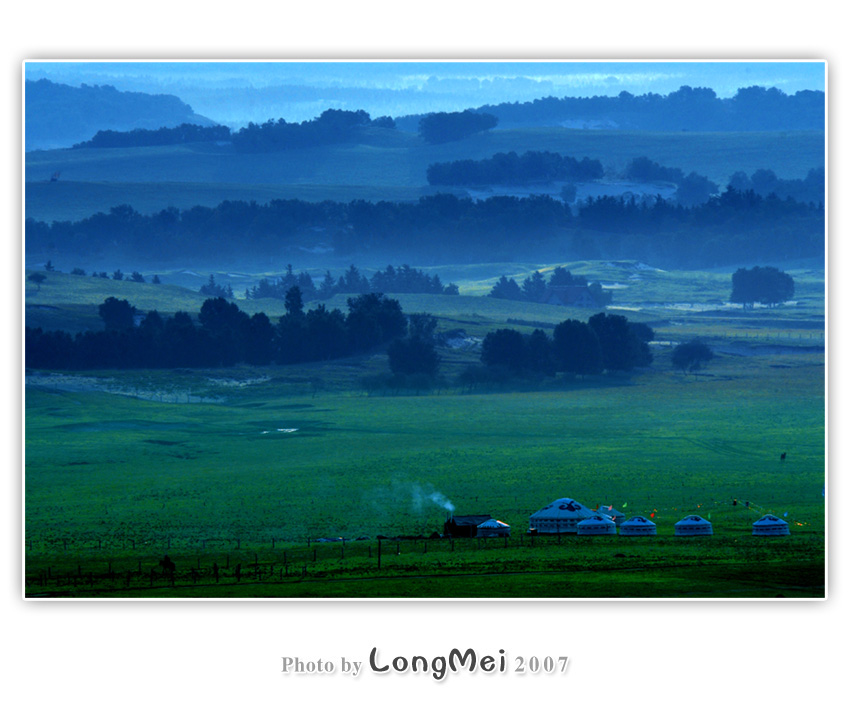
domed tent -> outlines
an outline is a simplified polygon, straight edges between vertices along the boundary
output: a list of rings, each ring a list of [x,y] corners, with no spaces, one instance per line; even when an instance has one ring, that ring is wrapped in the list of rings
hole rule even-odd
[[[712,524],[708,521],[697,515],[688,515],[674,525],[674,536],[705,536],[713,534]]]
[[[655,523],[644,517],[640,516],[636,516],[621,524],[619,531],[620,535],[625,536],[647,536],[656,535],[657,531]]]
[[[570,498],[560,498],[530,516],[530,532],[542,534],[556,533],[575,533],[577,524],[581,521],[596,514],[593,510]]]
[[[510,527],[508,524],[492,518],[478,525],[477,530],[477,537],[506,537],[510,536]]]
[[[596,514],[578,523],[576,528],[578,535],[615,535],[617,530],[614,520],[605,515]]]
[[[601,504],[596,511],[613,519],[618,528],[627,520],[625,514],[617,510],[611,505]]]
[[[781,536],[790,535],[790,530],[787,522],[773,515],[768,514],[752,524],[752,534],[758,536]]]

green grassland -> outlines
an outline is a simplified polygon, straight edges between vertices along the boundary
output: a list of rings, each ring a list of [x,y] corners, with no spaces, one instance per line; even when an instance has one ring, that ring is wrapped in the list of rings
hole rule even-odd
[[[660,342],[702,335],[718,353],[705,372],[685,376],[670,367],[670,347],[656,346],[653,367],[628,375],[532,382],[468,393],[450,382],[478,353],[442,348],[444,384],[430,393],[365,394],[362,377],[387,370],[386,356],[378,353],[325,364],[219,370],[29,373],[25,401],[25,518],[26,592],[31,595],[155,597],[823,597],[825,590],[823,272],[804,266],[794,272],[800,305],[748,311],[690,311],[661,306],[684,302],[710,305],[728,298],[730,273],[655,272],[630,263],[565,264],[574,271],[629,284],[630,318],[651,321]],[[183,288],[51,274],[39,291],[27,283],[27,321],[48,312],[55,322],[95,323],[97,300],[115,294],[142,308],[197,310],[204,297]],[[613,504],[627,514],[655,514],[659,535],[653,539],[526,537],[529,514],[564,495],[590,505]],[[400,296],[405,312],[428,311],[440,315],[440,330],[461,327],[477,337],[514,319],[553,323],[590,313],[475,296]],[[510,541],[462,542],[443,540],[385,541],[379,569],[377,535],[428,535],[441,529],[447,511],[429,498],[439,493],[462,514],[489,513],[513,526]],[[546,264],[485,264],[455,270],[462,293],[480,293],[501,271],[516,276]],[[673,538],[673,523],[689,512],[711,517],[716,533],[707,539]],[[750,524],[767,511],[787,517],[793,534],[781,539],[752,538]],[[179,564],[174,587],[159,574],[157,563],[166,552]],[[246,308],[283,314],[278,301],[239,301]],[[317,544],[319,537],[369,537],[359,542]],[[344,308],[344,296],[328,303]]]
[[[443,145],[427,145],[417,135],[378,130],[358,144],[299,149],[270,154],[236,154],[229,147],[200,144],[162,147],[34,151],[26,154],[27,217],[48,221],[78,218],[122,204],[129,204],[142,213],[151,213],[170,206],[214,205],[225,199],[245,199],[264,203],[277,198],[295,198],[307,200],[414,199],[429,192],[425,171],[432,162],[488,158],[497,152],[547,150],[568,155],[599,159],[609,173],[621,172],[632,158],[646,156],[664,165],[703,174],[723,186],[734,172],[771,168],[784,179],[805,177],[808,170],[823,164],[823,132],[720,133],[659,133],[643,131],[582,131],[557,128],[530,128],[492,131]],[[62,173],[59,182],[48,181],[56,171]]]
[[[438,266],[424,270],[439,274],[444,283],[457,282],[461,295],[390,294],[399,300],[405,312],[429,312],[442,319],[442,329],[464,328],[470,334],[483,336],[489,328],[522,322],[554,325],[568,318],[586,320],[590,313],[581,309],[502,300],[485,297],[502,274],[520,281],[538,269],[546,276],[559,264],[578,275],[614,287],[612,309],[636,321],[651,322],[663,336],[712,335],[754,337],[769,330],[773,321],[778,323],[774,331],[788,337],[822,333],[824,316],[824,272],[822,264],[791,264],[786,270],[795,280],[796,306],[777,309],[721,310],[731,294],[731,269],[722,271],[661,271],[635,262],[586,261],[558,264],[509,263]],[[211,275],[182,269],[158,273],[163,282],[158,285],[72,275],[58,272],[45,273],[48,279],[39,286],[25,279],[26,322],[29,326],[74,331],[101,326],[96,308],[108,297],[126,299],[142,313],[155,308],[164,314],[181,310],[196,314],[206,298],[197,291]],[[274,319],[286,313],[283,300],[244,300],[244,290],[255,285],[260,278],[279,275],[217,272],[213,274],[219,284],[232,284],[240,308],[251,314],[262,311]],[[338,295],[324,302],[326,307],[347,310],[347,295]],[[364,275],[370,276],[373,269],[363,268]],[[317,269],[312,275],[319,277],[323,271]]]

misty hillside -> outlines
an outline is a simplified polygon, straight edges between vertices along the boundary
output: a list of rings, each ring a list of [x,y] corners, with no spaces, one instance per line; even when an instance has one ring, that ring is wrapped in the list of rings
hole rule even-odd
[[[214,125],[213,121],[194,113],[193,109],[174,95],[154,95],[135,92],[122,92],[109,85],[74,87],[42,79],[37,81],[26,81],[25,90],[26,151],[69,147],[75,143],[89,139],[100,130],[128,131],[139,128],[155,129],[189,123],[204,126]]]
[[[807,90],[788,95],[779,89],[756,86],[740,88],[732,98],[719,98],[713,89],[683,86],[665,96],[653,93],[636,95],[623,91],[618,96],[560,97],[551,96],[524,102],[507,102],[494,105],[482,105],[474,110],[496,116],[500,128],[524,126],[560,126],[569,128],[669,131],[740,131],[823,130],[825,125],[825,101],[823,92]],[[396,124],[400,130],[415,131],[423,115],[409,115],[396,118]]]

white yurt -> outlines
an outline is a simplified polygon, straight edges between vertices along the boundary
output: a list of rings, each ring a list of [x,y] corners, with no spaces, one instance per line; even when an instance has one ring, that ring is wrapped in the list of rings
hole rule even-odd
[[[612,518],[617,526],[620,527],[626,520],[625,514],[617,510],[611,505],[602,504],[597,508],[597,512]]]
[[[781,536],[790,535],[790,530],[787,522],[773,515],[768,514],[752,524],[752,534],[758,536]]]
[[[613,519],[606,515],[596,514],[578,523],[576,529],[578,535],[615,535],[617,530],[616,524]]]
[[[530,516],[530,532],[542,534],[556,533],[575,533],[578,522],[596,515],[594,511],[573,499],[569,498],[559,498]]]
[[[510,527],[508,524],[492,518],[477,526],[477,537],[506,537],[510,536]]]
[[[711,522],[697,515],[688,515],[674,525],[674,536],[706,536],[714,534]]]
[[[627,521],[622,523],[619,528],[620,535],[625,536],[651,536],[657,534],[656,524],[650,520],[642,516],[634,516]]]

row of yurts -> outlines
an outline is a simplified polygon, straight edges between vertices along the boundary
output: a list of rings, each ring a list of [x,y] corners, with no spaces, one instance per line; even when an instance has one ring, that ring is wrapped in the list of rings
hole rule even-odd
[[[624,514],[607,505],[601,505],[597,510],[593,510],[571,498],[561,498],[540,509],[530,517],[530,534],[545,534],[575,533],[579,535],[615,535],[618,531],[621,536],[651,536],[657,533],[656,524],[643,516],[633,516],[627,520]],[[705,536],[713,534],[713,527],[710,521],[696,515],[688,515],[674,525],[674,536]],[[768,513],[752,524],[752,534],[758,536],[784,536],[790,534],[788,522]],[[490,518],[477,526],[477,536],[508,536],[511,528],[503,522]]]

